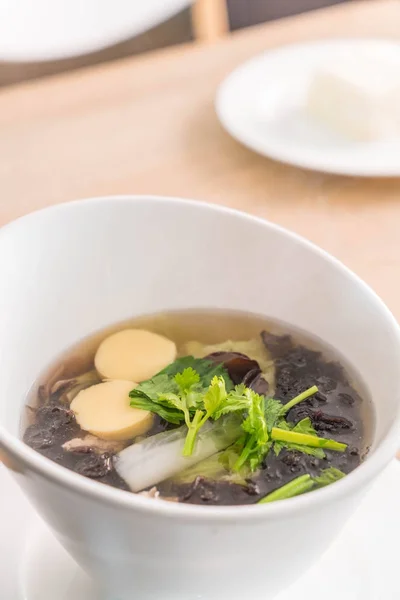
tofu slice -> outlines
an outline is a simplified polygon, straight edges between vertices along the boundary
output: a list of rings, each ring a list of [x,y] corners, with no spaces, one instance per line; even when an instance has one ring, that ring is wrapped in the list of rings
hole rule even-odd
[[[104,440],[122,441],[131,440],[138,436],[145,434],[153,424],[153,414],[148,411],[130,407],[129,393],[137,384],[130,381],[114,380],[94,385],[81,391],[74,399],[70,406],[75,415],[76,420],[82,429]]]
[[[149,331],[138,329],[126,329],[113,334],[106,338],[100,345],[95,356],[95,367],[102,378],[107,379],[129,380],[139,382],[150,378],[175,360],[177,352],[176,346],[174,342],[162,336]]]

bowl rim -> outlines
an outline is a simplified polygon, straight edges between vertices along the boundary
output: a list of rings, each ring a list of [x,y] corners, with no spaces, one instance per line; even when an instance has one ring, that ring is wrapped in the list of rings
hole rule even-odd
[[[177,519],[181,521],[222,522],[231,523],[266,520],[293,516],[305,511],[319,508],[325,503],[338,501],[359,491],[375,479],[394,456],[397,449],[400,430],[400,391],[398,405],[391,426],[377,448],[372,451],[367,460],[344,478],[334,484],[301,496],[270,504],[230,506],[208,506],[194,505],[151,499],[102,484],[75,473],[43,456],[28,446],[21,439],[10,433],[0,422],[0,446],[22,463],[26,469],[31,470],[51,482],[62,486],[91,500],[104,504],[141,512],[145,514]],[[178,197],[154,195],[133,195],[127,194],[85,198],[50,206],[24,215],[4,226],[0,231],[0,245],[2,236],[10,234],[23,223],[35,220],[41,213],[62,212],[76,206],[84,206],[90,204],[126,202],[130,204],[138,202],[169,203],[177,205],[191,206],[197,210],[213,211],[232,216],[263,226],[266,230],[275,231],[319,255],[333,266],[349,276],[375,303],[393,329],[400,348],[400,327],[390,310],[375,292],[359,277],[337,259],[321,248],[300,235],[267,220],[226,206]]]

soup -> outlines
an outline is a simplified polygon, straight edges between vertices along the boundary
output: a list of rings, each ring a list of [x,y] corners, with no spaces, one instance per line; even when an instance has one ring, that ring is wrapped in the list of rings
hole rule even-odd
[[[335,482],[356,468],[367,454],[373,431],[373,408],[362,384],[334,351],[309,336],[258,316],[226,311],[182,311],[135,319],[115,326],[83,340],[59,358],[35,385],[28,399],[23,425],[25,442],[47,458],[84,476],[121,489],[156,499],[205,505],[236,505],[272,502],[305,493]]]

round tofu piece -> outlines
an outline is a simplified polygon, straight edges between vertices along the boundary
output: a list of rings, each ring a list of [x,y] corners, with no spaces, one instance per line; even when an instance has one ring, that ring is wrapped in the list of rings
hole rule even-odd
[[[141,382],[150,378],[175,360],[177,351],[174,342],[160,335],[142,329],[126,329],[113,334],[106,338],[99,346],[94,359],[96,369],[102,378],[107,379],[129,380]]]
[[[153,414],[148,411],[130,407],[129,393],[137,384],[130,381],[114,380],[94,385],[79,392],[72,402],[70,406],[75,415],[76,420],[82,429],[104,440],[122,441],[129,440],[144,434],[151,428],[153,421]]]

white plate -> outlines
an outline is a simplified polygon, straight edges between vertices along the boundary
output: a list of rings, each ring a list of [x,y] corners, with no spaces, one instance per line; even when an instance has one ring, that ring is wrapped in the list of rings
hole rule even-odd
[[[6,61],[36,61],[60,59],[89,53],[120,42],[142,33],[159,24],[190,5],[192,0],[0,0],[0,59]]]
[[[318,563],[293,586],[278,596],[276,600],[358,600],[398,600],[400,585],[398,578],[398,551],[400,536],[400,463],[394,461],[376,482],[356,512],[334,544]],[[35,514],[6,470],[0,464],[0,580],[1,600],[99,600],[94,587],[73,560],[65,553],[46,526]],[[258,598],[250,597],[254,600],[263,600]]]
[[[299,167],[340,174],[364,176],[400,176],[400,139],[395,141],[366,143],[350,141],[335,135],[305,115],[304,104],[308,85],[315,69],[338,52],[346,51],[350,54],[357,48],[365,47],[398,59],[400,68],[400,43],[381,40],[333,40],[286,46],[260,55],[240,66],[221,85],[216,96],[216,110],[222,124],[230,134],[245,145],[261,154]]]

